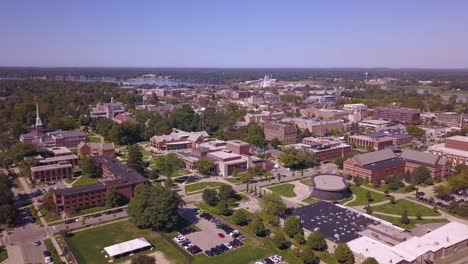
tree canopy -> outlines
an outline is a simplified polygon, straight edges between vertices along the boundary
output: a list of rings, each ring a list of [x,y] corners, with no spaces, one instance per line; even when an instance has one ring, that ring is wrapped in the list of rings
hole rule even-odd
[[[295,170],[297,170],[309,168],[314,166],[318,164],[314,156],[311,152],[304,150],[297,150],[293,148],[288,148],[283,151],[279,158],[279,161],[286,167]]]
[[[147,184],[140,184],[135,187],[134,196],[130,201],[128,211],[131,222],[140,228],[153,228],[157,230],[170,230],[176,226],[179,221],[178,209],[183,205],[183,201],[176,192],[161,186],[155,186]]]

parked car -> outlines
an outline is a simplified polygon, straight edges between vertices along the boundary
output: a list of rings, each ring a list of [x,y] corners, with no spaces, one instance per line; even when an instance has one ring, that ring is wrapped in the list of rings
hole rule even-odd
[[[51,256],[51,252],[50,252],[46,250],[47,251],[43,251],[42,253],[44,257],[50,257]]]
[[[218,237],[223,238],[225,237],[225,235],[221,233],[218,233]]]
[[[37,240],[39,241],[35,241],[34,244],[34,245],[38,246],[41,245],[41,241]]]

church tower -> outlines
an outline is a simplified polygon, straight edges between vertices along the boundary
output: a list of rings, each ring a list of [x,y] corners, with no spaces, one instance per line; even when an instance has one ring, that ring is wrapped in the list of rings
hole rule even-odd
[[[36,121],[35,126],[36,132],[37,134],[41,134],[43,133],[42,122],[39,115],[39,107],[37,103],[36,104]]]

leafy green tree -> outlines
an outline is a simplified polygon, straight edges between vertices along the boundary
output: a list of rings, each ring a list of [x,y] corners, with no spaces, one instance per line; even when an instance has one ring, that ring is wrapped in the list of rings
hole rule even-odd
[[[334,252],[334,255],[338,263],[343,264],[353,264],[355,263],[355,259],[353,253],[345,243],[339,243]]]
[[[422,129],[414,125],[410,125],[406,127],[406,129],[407,133],[415,137],[421,137],[426,134],[425,130]]]
[[[417,185],[423,183],[427,183],[427,181],[431,181],[429,179],[433,180],[432,179],[430,170],[426,167],[424,166],[420,166],[415,169],[414,170],[412,174],[412,180],[413,184]]]
[[[170,189],[174,185],[173,181],[171,177],[166,177],[166,179],[164,183],[164,185],[165,187]]]
[[[109,187],[111,188],[107,189],[106,198],[106,207],[110,208],[114,207],[121,206],[126,202],[126,198],[121,194],[119,193],[115,187]]]
[[[243,183],[248,183],[252,181],[254,177],[252,173],[248,170],[247,171],[241,174],[239,178],[239,180]]]
[[[83,174],[88,176],[92,178],[96,178],[100,177],[102,173],[100,165],[98,161],[95,157],[91,156],[82,156],[80,165],[82,169]]]
[[[159,172],[163,175],[168,177],[172,176],[183,166],[184,162],[176,153],[169,153],[169,154],[157,156],[154,160],[154,164],[155,170]]]
[[[156,170],[153,170],[150,178],[153,180],[158,180],[160,176],[160,172]]]
[[[373,212],[373,210],[371,206],[369,205],[368,204],[365,208],[367,214],[371,215]]]
[[[410,219],[409,218],[406,210],[405,210],[402,215],[400,219],[400,223],[403,224],[407,225],[408,224],[410,223]]]
[[[232,216],[232,221],[238,225],[242,225],[240,226],[247,224],[249,220],[246,211],[243,209],[239,209],[235,211],[235,212]]]
[[[379,264],[377,260],[375,258],[371,257],[367,258],[360,264]]]
[[[303,264],[313,264],[317,263],[317,259],[315,255],[314,251],[307,247],[304,247],[301,252],[299,256]]]
[[[205,188],[202,193],[202,200],[210,206],[215,206],[218,204],[219,200],[218,194],[215,189]]]
[[[230,214],[230,210],[226,201],[224,200],[220,200],[216,206],[217,211],[222,215],[228,215]]]
[[[260,201],[260,205],[263,211],[266,215],[272,216],[271,219],[276,219],[283,214],[286,209],[286,207],[281,198],[278,194],[272,193],[263,196]]]
[[[281,146],[281,144],[280,140],[276,137],[272,139],[270,143],[271,147],[275,149],[277,149],[280,144]]]
[[[235,197],[236,195],[236,193],[230,185],[222,185],[218,190],[219,198],[222,200],[226,200],[226,201],[230,199]]]
[[[136,257],[131,260],[131,264],[156,264],[156,260],[154,256],[142,255]]]
[[[250,230],[257,236],[263,237],[264,235],[265,237],[266,230],[262,220],[258,217],[255,217],[251,222],[249,225]]]
[[[284,231],[286,235],[292,238],[292,236],[293,238],[296,234],[303,233],[302,225],[299,219],[295,216],[291,216],[287,218],[287,219],[284,226]]]
[[[308,236],[306,245],[310,247],[312,249],[316,251],[325,251],[328,247],[324,237],[317,231],[314,231]]]
[[[355,177],[354,178],[354,182],[356,186],[359,186],[363,184],[363,181],[362,177],[358,176],[357,176]]]
[[[145,163],[143,159],[143,155],[140,148],[137,144],[135,144],[128,147],[127,160],[127,166],[132,169],[133,169],[142,175],[145,175]]]
[[[295,170],[297,170],[309,168],[314,166],[318,163],[317,162],[314,156],[311,152],[304,150],[297,150],[293,148],[287,148],[287,149],[283,151],[279,158],[280,163],[281,163],[286,167]]]
[[[217,169],[217,165],[211,160],[207,159],[200,159],[194,163],[194,167],[198,172],[204,176],[210,176],[215,174]]]
[[[179,208],[183,205],[183,201],[176,192],[160,186],[154,186],[146,184],[140,184],[135,187],[134,196],[130,201],[128,209],[128,213],[131,222],[140,228],[153,228],[157,230],[170,230],[176,227],[180,219],[178,212]]]
[[[293,237],[295,241],[301,245],[307,244],[306,243],[306,241],[303,233],[297,233],[297,234],[293,236],[295,237]]]
[[[17,214],[17,211],[14,205],[10,204],[4,204],[0,205],[0,224],[5,225],[11,226],[14,222]]]
[[[42,204],[43,208],[50,212],[52,212],[55,208],[55,204],[53,199],[53,195],[52,191],[49,191],[45,193],[43,197],[43,202]]]
[[[373,200],[372,196],[370,191],[367,191],[366,194],[366,198],[368,202],[372,202]]]
[[[285,249],[287,245],[287,242],[283,234],[284,233],[276,233],[272,239],[273,244],[279,249]]]
[[[263,129],[259,124],[255,123],[254,123],[250,125],[248,129],[247,142],[248,142],[252,145],[257,147],[264,148],[266,145]]]

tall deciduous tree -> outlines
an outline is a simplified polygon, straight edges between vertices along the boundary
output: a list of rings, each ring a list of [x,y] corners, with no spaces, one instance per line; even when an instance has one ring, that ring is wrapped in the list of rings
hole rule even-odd
[[[324,238],[318,231],[314,231],[308,236],[306,245],[310,247],[312,249],[318,251],[325,251],[327,248],[328,247],[326,242]]]
[[[292,238],[293,237],[297,234],[299,234],[303,233],[302,225],[299,219],[295,216],[291,216],[287,218],[287,219],[284,226],[284,231],[286,235]]]
[[[101,176],[101,170],[100,165],[98,161],[95,157],[91,156],[82,156],[80,165],[82,169],[83,174],[93,178],[97,178]]]
[[[204,176],[210,176],[215,174],[216,172],[217,167],[215,163],[212,161],[208,159],[200,159],[194,163],[194,167],[198,172]]]
[[[338,263],[343,264],[353,264],[355,263],[355,259],[353,254],[349,247],[344,243],[339,243],[334,252],[334,255]]]
[[[127,160],[127,165],[128,167],[133,169],[139,173],[143,175],[145,175],[145,163],[143,159],[143,155],[140,148],[137,144],[135,144],[128,147]]]
[[[134,196],[130,201],[128,212],[131,222],[140,228],[153,228],[159,230],[170,230],[178,225],[179,219],[178,209],[183,205],[183,201],[176,192],[160,186],[154,186],[146,184],[140,184],[135,187]]]
[[[213,189],[207,188],[203,190],[202,194],[202,198],[204,202],[211,206],[216,206],[219,201],[218,193]]]

